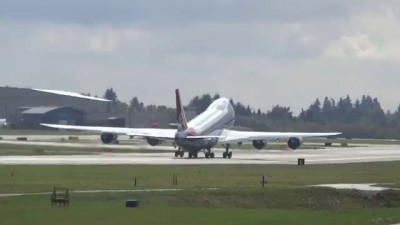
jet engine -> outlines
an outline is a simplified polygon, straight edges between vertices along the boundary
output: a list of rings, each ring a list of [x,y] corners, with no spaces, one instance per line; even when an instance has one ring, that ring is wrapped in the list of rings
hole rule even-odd
[[[290,137],[288,140],[287,144],[290,149],[295,150],[299,148],[303,143],[303,139],[301,138],[294,137]]]
[[[158,139],[151,138],[147,138],[147,141],[149,145],[154,146],[161,144],[162,141]]]
[[[258,149],[259,150],[260,150],[264,147],[266,146],[267,142],[264,140],[253,140],[252,145],[253,143],[254,148]]]
[[[118,135],[113,133],[102,133],[100,138],[103,143],[105,144],[116,143],[117,141]]]

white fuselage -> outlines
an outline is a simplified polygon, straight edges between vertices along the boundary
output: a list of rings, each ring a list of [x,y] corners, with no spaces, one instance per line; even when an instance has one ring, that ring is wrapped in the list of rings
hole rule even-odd
[[[225,98],[219,98],[212,103],[204,112],[195,117],[195,118],[188,122],[187,127],[188,127],[184,132],[187,136],[195,135],[199,135],[208,136],[206,135],[216,136],[220,135],[227,126],[233,125],[235,117],[234,109],[229,100]],[[211,148],[218,143],[218,138],[205,138],[203,139],[191,140],[187,140],[177,141],[176,144],[185,150],[190,151],[199,151],[203,149]]]

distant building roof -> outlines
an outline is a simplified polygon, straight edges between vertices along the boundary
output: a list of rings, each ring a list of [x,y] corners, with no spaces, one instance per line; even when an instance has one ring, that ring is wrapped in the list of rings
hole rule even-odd
[[[87,96],[80,94],[72,92],[56,90],[38,89],[31,89],[33,90],[43,92],[50,93],[54,94],[67,96],[74,97],[82,98],[92,100],[101,101],[110,102],[110,100],[89,96]]]
[[[30,108],[22,112],[22,114],[45,114],[54,110],[64,108],[69,108],[74,109],[70,107],[56,106],[45,106],[41,107],[28,107]],[[76,110],[75,108],[74,110]],[[78,109],[77,111],[79,111]]]
[[[30,107],[21,113],[26,114],[44,114],[48,112],[52,111],[59,108],[63,108],[64,107],[56,106],[45,106],[41,107]]]

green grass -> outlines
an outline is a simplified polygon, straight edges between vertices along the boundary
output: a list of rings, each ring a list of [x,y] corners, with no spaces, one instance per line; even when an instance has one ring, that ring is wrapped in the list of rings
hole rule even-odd
[[[194,225],[199,224],[272,224],[280,225],[303,224],[358,224],[362,225],[375,224],[389,224],[399,221],[400,208],[382,209],[360,209],[325,211],[301,210],[250,209],[237,208],[187,207],[171,206],[142,202],[141,207],[137,209],[131,209],[125,208],[123,199],[111,199],[106,201],[94,199],[86,199],[82,200],[76,195],[69,208],[63,208],[51,207],[49,203],[49,199],[41,196],[34,197],[28,197],[4,200],[0,209],[0,224],[14,225],[21,224],[38,224],[42,225],[51,224],[73,224],[77,225],[82,224],[94,224],[98,225],[107,224],[164,224],[185,225],[190,224]],[[138,197],[136,196],[129,196],[132,198]]]
[[[100,189],[131,188],[133,178],[137,176],[139,187],[150,188],[162,188],[171,187],[173,173],[178,176],[179,186],[187,188],[208,187],[233,188],[244,187],[259,187],[260,176],[265,175],[269,183],[268,186],[277,188],[302,186],[311,184],[330,183],[391,183],[400,184],[400,175],[396,171],[400,171],[400,162],[386,162],[384,163],[367,163],[336,165],[308,165],[304,166],[286,165],[217,165],[163,166],[149,165],[121,166],[0,166],[0,192],[39,191],[46,191],[54,185],[64,186],[74,189]],[[13,179],[9,178],[11,173],[15,175]]]
[[[159,153],[172,152],[175,150],[168,150],[148,149],[125,149],[109,148],[106,146],[97,148],[78,147],[58,146],[33,145],[0,143],[0,156],[25,155],[72,155],[93,154],[97,154],[106,152],[123,153]]]
[[[0,193],[37,192],[51,191],[52,187],[66,187],[72,190],[111,189],[181,188],[186,191],[174,192],[155,192],[84,194],[71,193],[71,208],[50,208],[50,195],[40,195],[0,198],[0,224],[56,224],[82,224],[194,224],[351,224],[388,224],[400,222],[400,191],[388,191],[377,194],[350,190],[342,191],[326,188],[307,187],[307,185],[325,183],[393,183],[398,187],[400,183],[400,176],[397,172],[400,168],[400,162],[385,162],[336,165],[312,165],[300,166],[272,165],[217,165],[195,166],[147,166],[143,165],[127,166],[0,166]],[[126,209],[123,202],[127,199],[140,199],[141,207],[137,209]],[[261,175],[266,175],[268,182],[262,189],[259,182]],[[178,176],[178,186],[172,186],[172,174]],[[138,187],[133,186],[134,177],[138,178]],[[212,191],[201,190],[210,187],[219,189]]]
[[[2,128],[4,129],[0,129],[0,135],[91,135],[96,134],[98,133],[90,132],[70,131],[66,130],[45,130],[23,129],[16,129]]]

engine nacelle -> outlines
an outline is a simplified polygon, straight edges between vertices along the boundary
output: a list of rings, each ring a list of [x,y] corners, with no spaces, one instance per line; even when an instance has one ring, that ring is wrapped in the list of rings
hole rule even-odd
[[[158,139],[151,138],[147,138],[147,141],[149,145],[154,146],[161,144],[162,141]]]
[[[287,144],[290,149],[295,150],[299,148],[303,143],[303,139],[301,138],[294,137],[290,137],[288,140]]]
[[[116,143],[117,141],[118,135],[113,133],[102,133],[100,138],[103,143],[105,144]]]
[[[266,146],[267,142],[264,140],[253,140],[252,145],[253,143],[253,147],[259,150],[260,150]]]

